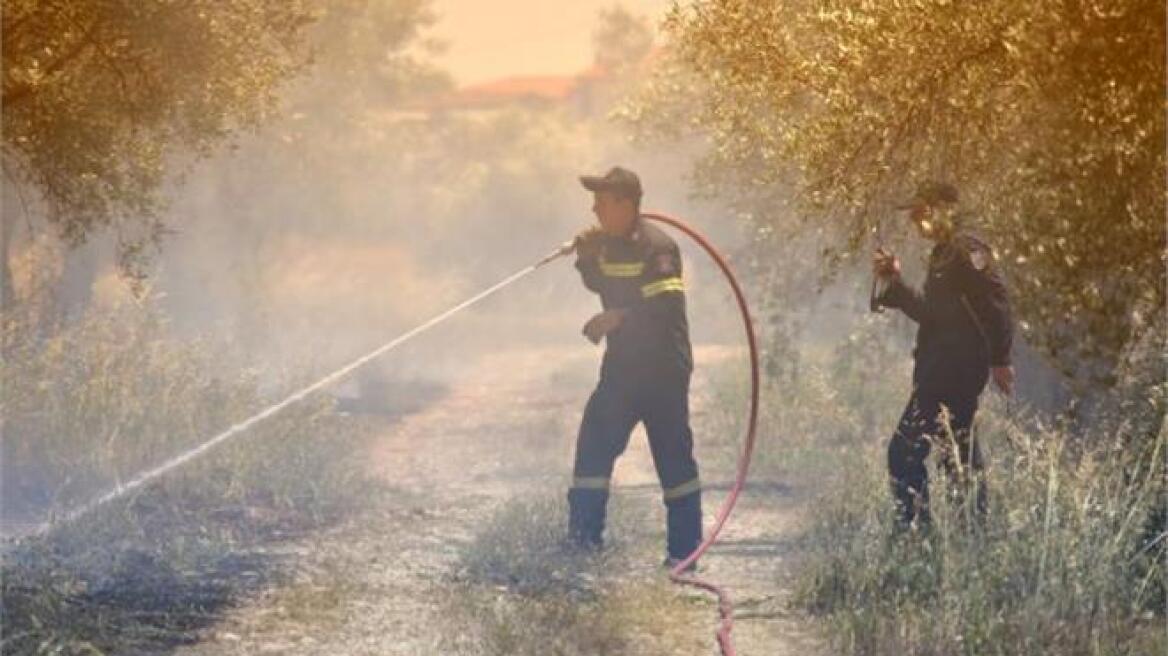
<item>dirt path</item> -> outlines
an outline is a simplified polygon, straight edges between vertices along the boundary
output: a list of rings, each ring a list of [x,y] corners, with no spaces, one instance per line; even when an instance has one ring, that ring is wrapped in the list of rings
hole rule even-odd
[[[328,653],[333,654],[441,654],[450,632],[462,631],[443,616],[452,570],[457,566],[459,551],[505,501],[526,495],[562,495],[568,481],[573,439],[584,400],[594,382],[597,355],[588,349],[547,348],[491,355],[474,364],[443,398],[394,424],[371,446],[369,468],[387,489],[371,493],[367,510],[328,532],[283,548],[293,567],[287,583],[268,590],[233,610],[196,645],[178,651],[182,654]],[[729,587],[738,612],[734,637],[742,654],[812,654],[821,650],[805,619],[786,609],[798,505],[790,491],[773,481],[760,481],[746,494],[721,543],[703,561],[704,575]],[[614,493],[639,505],[657,525],[635,538],[646,543],[662,540],[663,512],[646,442],[639,430],[617,468]],[[717,653],[712,634],[716,619],[712,602],[695,602],[670,630],[691,633],[684,643],[695,645],[693,654]],[[707,497],[708,516],[722,500],[732,472],[706,470],[702,477],[713,490]],[[656,562],[647,562],[630,574],[652,580],[664,576]],[[698,350],[699,366],[725,356],[724,350]],[[695,390],[695,424],[700,425],[703,396],[700,375]],[[700,593],[670,589],[671,593],[699,599]]]

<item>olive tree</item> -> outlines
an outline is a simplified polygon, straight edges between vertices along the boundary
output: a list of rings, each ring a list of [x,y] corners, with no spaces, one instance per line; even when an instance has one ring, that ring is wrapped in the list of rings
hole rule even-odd
[[[649,131],[699,129],[711,144],[694,174],[710,191],[742,199],[764,234],[804,235],[814,232],[829,235],[828,263],[863,254],[867,232],[890,212],[890,201],[904,196],[920,179],[943,178],[957,183],[1009,276],[1024,335],[1073,379],[1108,385],[1129,344],[1144,338],[1165,308],[1164,143],[1165,5],[1156,0],[989,0],[972,4],[944,0],[817,2],[798,0],[703,0],[675,7],[665,25],[675,61],[626,114]]]
[[[33,225],[50,230],[73,247],[106,228],[116,231],[123,271],[141,275],[143,261],[170,226],[164,224],[167,184],[179,179],[193,161],[207,156],[242,131],[257,128],[278,112],[288,81],[318,63],[329,79],[313,85],[331,84],[332,102],[356,93],[393,94],[400,77],[412,75],[417,63],[399,53],[416,38],[416,27],[429,23],[429,0],[5,0],[2,17],[3,115],[2,162],[7,192],[0,239],[2,298],[11,295],[9,262],[11,229],[18,215],[37,217]]]

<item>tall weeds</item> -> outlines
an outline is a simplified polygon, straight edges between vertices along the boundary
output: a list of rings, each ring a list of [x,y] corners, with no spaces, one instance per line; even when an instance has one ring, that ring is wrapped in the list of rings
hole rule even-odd
[[[1165,543],[1155,518],[1164,516],[1166,448],[1163,382],[1118,390],[1117,394],[1137,395],[1144,414],[1135,422],[1130,398],[1109,404],[1123,416],[1097,418],[1094,429],[1071,431],[1056,418],[1042,417],[1008,406],[987,389],[974,433],[987,455],[991,514],[979,523],[970,494],[958,488],[975,483],[967,476],[951,481],[931,463],[933,525],[928,531],[895,532],[884,450],[903,400],[878,393],[870,377],[856,375],[853,363],[865,340],[878,339],[870,329],[861,328],[844,346],[802,364],[801,377],[817,383],[800,385],[797,404],[779,402],[786,390],[773,389],[768,420],[777,430],[761,462],[787,463],[778,474],[797,477],[808,471],[807,486],[817,488],[821,498],[809,512],[797,602],[822,618],[841,653],[938,655],[1007,654],[1097,655],[1165,653],[1164,611]],[[895,371],[903,362],[864,362],[864,371]]]

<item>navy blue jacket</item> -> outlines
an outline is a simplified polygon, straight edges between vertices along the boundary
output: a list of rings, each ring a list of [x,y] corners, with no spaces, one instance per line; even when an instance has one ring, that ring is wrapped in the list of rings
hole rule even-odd
[[[618,376],[625,378],[686,377],[692,370],[692,352],[689,337],[680,251],[674,240],[657,227],[639,218],[628,237],[600,236],[600,251],[597,257],[578,257],[576,264],[585,286],[599,295],[604,309],[626,309],[623,324],[607,336],[601,377]]]
[[[914,382],[919,388],[979,393],[986,383],[990,366],[1009,366],[1013,331],[1012,315],[1005,285],[994,264],[991,250],[982,240],[961,232],[951,240],[936,244],[930,255],[926,281],[920,291],[907,285],[897,276],[878,300],[885,306],[899,309],[919,324],[914,352]]]

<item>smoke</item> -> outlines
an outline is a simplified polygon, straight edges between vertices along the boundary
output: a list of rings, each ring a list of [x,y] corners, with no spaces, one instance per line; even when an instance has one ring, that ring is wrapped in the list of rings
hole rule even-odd
[[[590,196],[576,178],[620,164],[640,173],[646,190],[645,207],[684,217],[735,257],[745,239],[717,205],[695,201],[686,176],[693,162],[674,148],[657,150],[631,145],[622,130],[607,119],[608,108],[517,101],[484,108],[431,107],[422,93],[405,110],[399,94],[392,105],[376,94],[355,94],[333,103],[334,86],[307,80],[288,93],[286,114],[255,133],[239,137],[232,148],[200,162],[171,187],[165,224],[172,230],[155,257],[144,304],[167,319],[149,339],[210,345],[218,355],[199,363],[215,369],[192,380],[255,378],[265,399],[276,399],[364,354],[531,263],[594,222]],[[567,260],[558,261],[365,367],[334,389],[342,408],[392,413],[454,385],[485,356],[547,347],[572,357],[574,372],[590,360],[598,364],[601,351],[579,335],[582,324],[601,308]],[[741,330],[721,276],[698,248],[676,235],[684,254],[693,342],[740,344]],[[123,479],[172,456],[242,417],[242,399],[228,416],[191,422],[192,434],[172,442],[144,435],[165,422],[147,423],[141,435],[107,442],[112,450],[133,450],[138,442],[154,445],[115,469]],[[138,312],[107,251],[92,286],[92,310],[130,313]],[[31,496],[69,500],[85,497],[77,490],[101,491],[114,481],[94,476],[64,496],[48,489]],[[540,375],[561,375],[561,363],[549,359]],[[100,444],[109,437],[77,434],[77,443]],[[42,485],[52,487],[57,475],[46,473]],[[160,406],[146,413],[164,414],[174,409]],[[41,439],[30,433],[20,443]]]
[[[169,223],[177,229],[160,254],[152,289],[182,335],[213,333],[241,345],[260,368],[291,363],[325,367],[357,355],[533,261],[593,222],[590,194],[579,186],[576,176],[620,163],[640,172],[646,188],[646,206],[675,213],[720,236],[731,233],[709,208],[691,202],[682,171],[689,165],[664,154],[633,151],[601,117],[576,116],[554,109],[504,107],[490,113],[379,115],[341,129],[295,118],[240,143],[236,151],[203,163],[177,191]],[[403,368],[447,372],[485,350],[548,342],[577,343],[579,327],[598,307],[569,264],[560,262],[395,357]],[[728,300],[703,253],[683,242],[693,308]],[[714,339],[720,331],[704,329],[700,320],[693,326],[698,335]],[[294,126],[294,148],[283,137]],[[695,316],[720,316],[725,313],[695,312]]]

